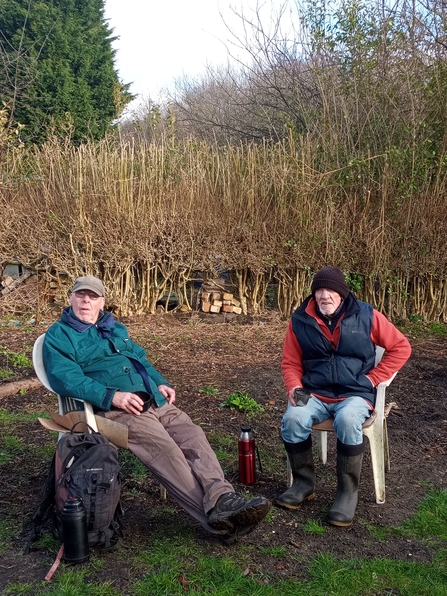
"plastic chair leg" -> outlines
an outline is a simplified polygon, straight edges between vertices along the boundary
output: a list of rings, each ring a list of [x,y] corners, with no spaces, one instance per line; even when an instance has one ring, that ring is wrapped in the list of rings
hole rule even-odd
[[[383,432],[384,448],[385,468],[386,472],[390,472],[390,462],[389,447],[388,436],[386,419],[384,419],[384,428]]]
[[[293,482],[293,475],[288,456],[286,456],[287,464],[287,486],[288,488],[292,486]]]
[[[325,464],[327,463],[327,431],[315,431],[319,458],[322,463]]]
[[[369,439],[373,474],[376,498],[376,502],[379,504],[385,503],[385,464],[384,441],[384,434],[383,429],[379,423],[371,427],[371,433],[365,433]]]

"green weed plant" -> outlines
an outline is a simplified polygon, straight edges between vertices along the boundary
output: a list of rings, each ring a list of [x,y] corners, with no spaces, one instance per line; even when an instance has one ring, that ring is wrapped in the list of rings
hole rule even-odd
[[[308,533],[310,533],[316,535],[321,535],[326,533],[327,532],[326,528],[322,525],[320,521],[316,520],[309,520],[304,524],[302,526],[303,530]]]
[[[207,395],[213,395],[218,393],[218,389],[215,388],[211,386],[206,386],[200,389],[199,388],[199,393]]]
[[[440,322],[431,322],[429,326],[429,330],[430,334],[443,337],[447,335],[447,325],[444,324]]]
[[[31,367],[32,363],[28,357],[23,353],[18,353],[11,350],[1,345],[0,346],[0,355],[5,356],[10,363],[14,366],[22,368],[27,367]]]
[[[264,412],[264,408],[261,404],[257,403],[254,399],[250,397],[248,393],[242,393],[241,391],[237,391],[228,397],[226,401],[221,404],[221,407],[228,407],[228,408],[245,412],[249,415],[253,416]]]
[[[268,547],[260,546],[258,547],[260,552],[264,554],[268,555],[272,557],[286,557],[288,554],[287,548],[284,546],[279,545],[275,545],[273,546]]]
[[[13,371],[12,371],[8,369],[0,369],[0,381],[6,381],[11,378],[14,374]]]

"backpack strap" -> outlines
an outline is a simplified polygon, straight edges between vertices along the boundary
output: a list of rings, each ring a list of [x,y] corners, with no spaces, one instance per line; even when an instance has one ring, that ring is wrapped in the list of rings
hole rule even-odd
[[[74,434],[75,430],[76,427],[80,424],[82,424],[88,427],[92,434],[94,433],[99,434],[97,430],[96,432],[87,422],[80,420],[82,421],[79,421],[73,425],[70,431],[70,434]]]

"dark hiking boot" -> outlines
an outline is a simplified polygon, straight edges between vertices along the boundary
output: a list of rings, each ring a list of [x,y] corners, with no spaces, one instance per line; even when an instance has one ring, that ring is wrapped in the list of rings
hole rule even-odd
[[[229,545],[235,544],[240,538],[252,532],[256,528],[258,524],[257,523],[252,525],[248,526],[235,527],[230,531],[222,536],[222,541],[223,539],[224,544]]]
[[[265,497],[256,497],[248,499],[238,493],[230,492],[220,496],[215,506],[209,514],[208,521],[208,525],[217,530],[227,530],[230,532],[235,528],[246,528],[251,526],[255,527],[260,522],[264,519],[271,507],[271,503]]]
[[[314,474],[314,465],[312,451],[312,444],[311,435],[309,438],[302,442],[297,444],[285,443],[285,445],[293,475],[293,482],[292,486],[275,500],[275,505],[290,509],[297,509],[305,500],[309,500],[315,497]]]
[[[333,525],[343,527],[348,527],[352,525],[358,501],[358,490],[363,458],[364,444],[351,446],[337,441],[337,490],[335,500],[328,514],[328,522]]]

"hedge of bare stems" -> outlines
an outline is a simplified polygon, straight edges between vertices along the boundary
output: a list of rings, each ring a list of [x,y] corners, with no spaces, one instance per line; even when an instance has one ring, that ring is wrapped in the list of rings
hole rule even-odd
[[[447,320],[447,281],[447,218],[446,167],[428,171],[417,192],[402,192],[406,172],[401,162],[385,154],[330,171],[322,171],[318,150],[311,138],[303,136],[298,141],[220,148],[192,141],[151,145],[123,144],[111,139],[80,146],[50,142],[40,149],[9,151],[1,164],[0,196],[2,216],[0,255],[4,262],[16,257],[24,265],[44,271],[47,280],[59,280],[63,271],[71,280],[87,272],[103,277],[109,292],[109,302],[119,315],[155,313],[156,303],[168,293],[178,295],[179,307],[192,308],[192,280],[227,273],[246,313],[260,313],[266,305],[266,296],[274,296],[275,307],[287,316],[308,293],[313,272],[327,263],[340,267],[346,272],[357,294],[393,319],[419,315],[428,320]]]
[[[174,105],[162,138],[145,142],[108,139],[75,147],[68,141],[49,140],[42,148],[19,148],[0,108],[0,206],[1,210],[0,263],[16,258],[26,266],[38,268],[50,289],[87,272],[102,276],[108,286],[109,304],[120,314],[153,313],[160,298],[176,295],[179,308],[193,308],[193,281],[226,273],[245,312],[256,314],[272,303],[286,317],[308,293],[313,272],[327,263],[341,267],[359,297],[370,302],[392,319],[420,316],[429,321],[447,321],[447,185],[447,118],[446,114],[447,56],[445,3],[438,0],[386,3],[348,1],[341,3],[295,2],[303,18],[289,43],[274,26],[271,39],[259,21],[244,20],[248,32],[254,26],[254,37],[246,44],[255,60],[242,78],[213,79],[210,86]],[[248,132],[260,123],[279,142],[245,143]],[[182,140],[190,138],[217,139],[216,122],[224,133],[219,146],[211,141]],[[238,145],[228,131],[240,130],[244,142]],[[208,125],[210,135],[200,137]]]

